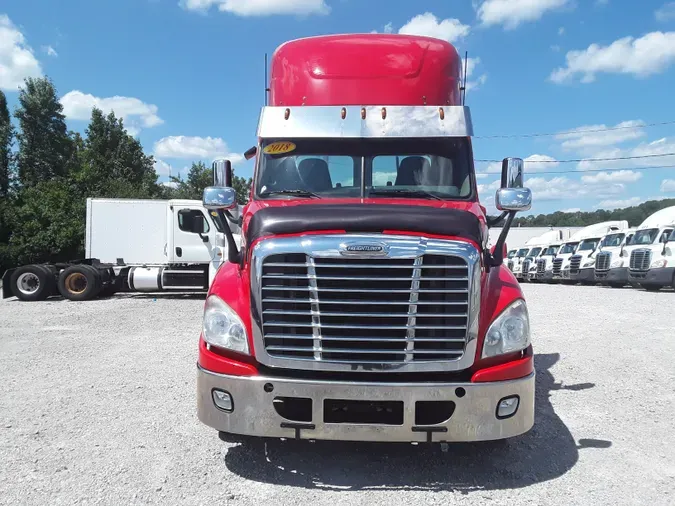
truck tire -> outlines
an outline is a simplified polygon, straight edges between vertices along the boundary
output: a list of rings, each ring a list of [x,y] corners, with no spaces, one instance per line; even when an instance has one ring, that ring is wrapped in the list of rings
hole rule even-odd
[[[625,286],[623,283],[617,282],[609,282],[608,285],[612,288],[619,289],[624,287]]]
[[[101,285],[100,276],[95,268],[82,264],[69,266],[60,273],[58,283],[58,289],[61,295],[68,300],[77,301],[81,301],[94,299],[98,295],[101,290]]]
[[[44,300],[54,293],[54,289],[55,281],[53,273],[45,267],[40,265],[29,265],[17,268],[13,273],[10,279],[10,283],[13,294],[19,299],[25,301],[39,301]]]

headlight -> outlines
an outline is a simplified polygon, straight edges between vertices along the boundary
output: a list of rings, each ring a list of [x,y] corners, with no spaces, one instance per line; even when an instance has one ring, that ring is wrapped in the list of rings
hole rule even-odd
[[[623,260],[621,259],[619,259],[612,262],[611,267],[612,268],[621,268],[623,265]]]
[[[205,341],[212,345],[242,353],[249,354],[249,349],[246,331],[242,321],[233,309],[223,301],[217,295],[210,295],[205,304],[203,320],[203,336]]]
[[[591,267],[595,265],[595,260],[591,260],[584,263],[583,268],[586,268]]]
[[[651,268],[662,268],[666,266],[667,264],[667,260],[663,259],[652,262],[650,269]]]
[[[525,349],[530,343],[530,337],[529,318],[525,302],[521,299],[513,303],[494,320],[487,331],[483,348],[482,357],[485,358]]]

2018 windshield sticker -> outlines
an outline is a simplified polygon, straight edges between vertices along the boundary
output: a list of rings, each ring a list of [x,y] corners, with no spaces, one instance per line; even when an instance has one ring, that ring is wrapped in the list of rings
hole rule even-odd
[[[262,150],[266,154],[274,155],[285,154],[293,151],[296,149],[296,145],[294,143],[286,141],[278,141],[280,142],[275,142],[268,145]]]

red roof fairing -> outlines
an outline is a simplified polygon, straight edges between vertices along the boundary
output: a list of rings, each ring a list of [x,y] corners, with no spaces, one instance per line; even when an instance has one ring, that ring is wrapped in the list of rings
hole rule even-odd
[[[272,57],[270,92],[270,106],[388,105],[460,105],[460,59],[456,50],[451,44],[435,38],[401,35],[361,34],[313,37],[287,42],[279,47]]]

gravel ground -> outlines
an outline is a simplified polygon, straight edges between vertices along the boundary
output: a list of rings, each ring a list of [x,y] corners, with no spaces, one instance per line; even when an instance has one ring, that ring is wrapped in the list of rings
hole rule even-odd
[[[675,294],[587,287],[526,285],[538,371],[536,420],[534,430],[505,444],[452,445],[445,454],[436,446],[285,442],[249,447],[226,444],[196,419],[195,367],[202,303],[201,297],[127,295],[89,303],[0,301],[0,504],[227,504],[238,505],[333,504],[498,504],[661,505],[675,502],[675,438],[673,431],[675,368]]]

